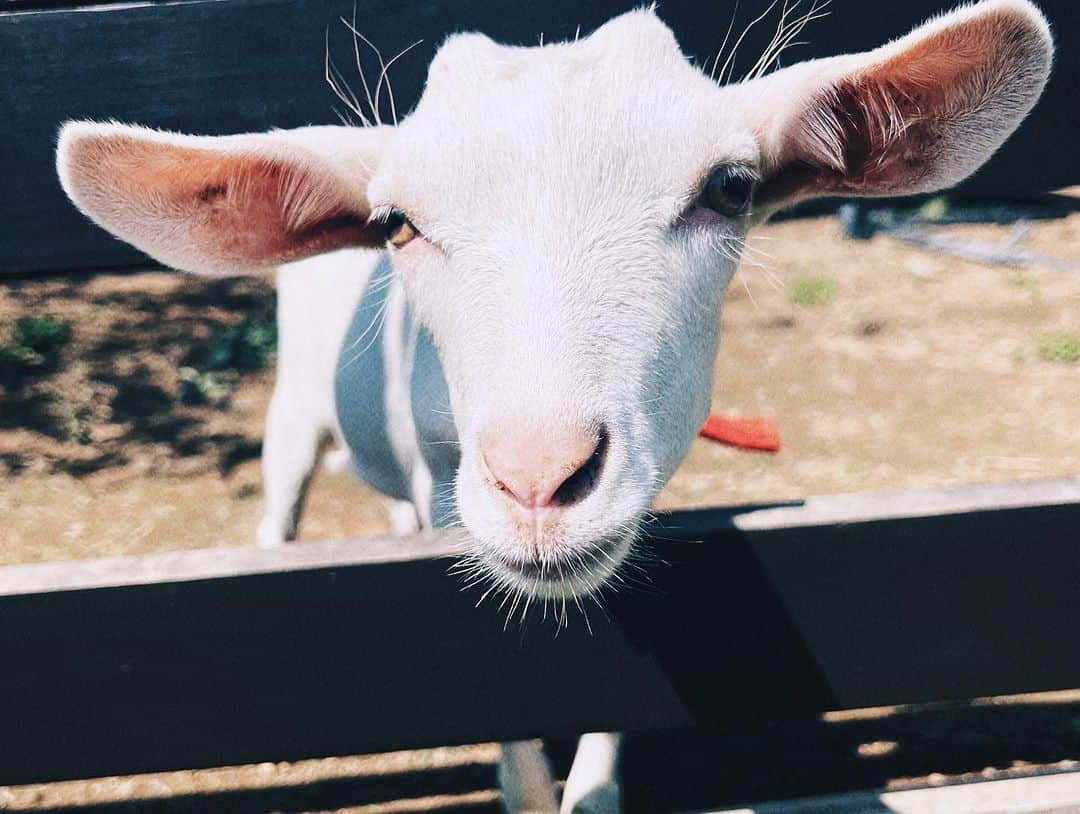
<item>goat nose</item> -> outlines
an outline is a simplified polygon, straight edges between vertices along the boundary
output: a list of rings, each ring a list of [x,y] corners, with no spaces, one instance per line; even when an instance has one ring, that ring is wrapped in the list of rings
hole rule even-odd
[[[506,430],[487,433],[481,443],[482,455],[493,485],[514,501],[529,510],[570,506],[582,500],[592,491],[599,479],[608,445],[608,435],[605,429],[577,429],[568,427],[560,430],[539,429],[533,434],[509,426]]]

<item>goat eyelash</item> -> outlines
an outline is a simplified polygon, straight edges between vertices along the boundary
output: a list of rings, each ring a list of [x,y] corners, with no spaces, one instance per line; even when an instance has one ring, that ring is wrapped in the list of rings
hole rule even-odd
[[[692,204],[699,199],[709,181],[718,171],[725,170],[749,182],[752,186],[756,186],[761,180],[760,172],[751,164],[719,162],[708,167],[698,178],[686,197],[687,204]]]
[[[693,187],[680,198],[681,208],[679,214],[675,219],[673,225],[677,226],[688,222],[696,211],[704,209],[716,212],[718,216],[734,219],[740,219],[751,213],[753,192],[760,180],[760,175],[754,166],[740,163],[718,163],[713,165],[699,177]],[[744,182],[747,188],[746,199],[743,206],[737,211],[723,212],[707,204],[706,197],[710,182],[722,173],[726,173],[727,178]]]
[[[383,205],[374,207],[369,218],[370,223],[379,225],[385,232],[384,239],[395,248],[402,248],[416,238],[424,236],[407,213],[392,205]]]
[[[388,221],[391,216],[396,213],[404,215],[406,214],[399,208],[391,204],[382,204],[372,208],[369,218],[369,223],[384,223]]]

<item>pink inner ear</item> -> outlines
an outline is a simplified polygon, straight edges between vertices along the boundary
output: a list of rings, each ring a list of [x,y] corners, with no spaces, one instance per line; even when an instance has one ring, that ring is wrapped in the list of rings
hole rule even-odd
[[[236,270],[279,263],[350,245],[374,245],[379,241],[368,223],[368,214],[341,189],[346,184],[306,155],[277,157],[261,151],[219,150],[185,146],[131,136],[114,134],[80,139],[72,145],[68,163],[73,187],[83,192],[81,204],[108,229],[169,264],[200,270]]]
[[[1033,36],[1030,21],[1007,8],[971,18],[929,34],[898,53],[847,76],[825,91],[785,144],[786,164],[766,185],[764,196],[777,199],[839,193],[870,195],[904,194],[934,185],[938,176],[945,175],[953,154],[966,152],[964,117],[981,108],[1004,83],[1021,78]],[[985,133],[972,133],[974,144],[983,141]]]
[[[174,190],[174,199],[179,206],[191,205],[192,193],[195,204],[191,220],[191,237],[197,242],[213,246],[220,254],[258,264],[283,262],[338,247],[363,243],[367,228],[367,213],[350,212],[324,189],[310,171],[254,157],[208,159],[194,170],[187,183],[195,182],[195,186]]]
[[[992,86],[988,74],[1002,64],[1002,15],[986,15],[965,24],[938,32],[880,65],[840,83],[832,106],[846,145],[843,187],[852,191],[891,191],[915,184],[933,172],[939,142],[952,117],[978,106]]]

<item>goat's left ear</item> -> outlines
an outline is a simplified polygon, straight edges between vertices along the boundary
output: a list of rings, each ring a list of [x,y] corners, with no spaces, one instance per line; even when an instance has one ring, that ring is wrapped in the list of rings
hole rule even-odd
[[[1016,128],[1038,100],[1050,72],[1053,46],[1048,24],[1036,7],[1026,0],[985,0],[928,22],[905,37],[873,51],[807,62],[731,88],[758,140],[762,156],[762,182],[754,201],[760,217],[797,201],[825,195],[894,196],[934,191],[957,183],[980,167]]]

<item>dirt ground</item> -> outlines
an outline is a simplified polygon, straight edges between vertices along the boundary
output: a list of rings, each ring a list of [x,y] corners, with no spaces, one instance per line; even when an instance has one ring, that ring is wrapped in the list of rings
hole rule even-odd
[[[883,234],[863,243],[847,240],[835,219],[823,218],[782,222],[760,230],[730,292],[722,318],[724,340],[716,363],[715,410],[725,414],[776,418],[785,444],[779,455],[742,452],[700,439],[658,503],[663,508],[749,503],[839,492],[894,490],[1080,473],[1080,369],[1072,343],[1080,332],[1080,271],[1038,267],[1019,270],[970,262],[909,247]],[[260,511],[259,441],[273,375],[271,366],[224,371],[219,378],[229,392],[220,405],[184,403],[181,367],[199,367],[221,333],[252,319],[272,324],[272,286],[261,280],[204,281],[161,272],[65,279],[0,281],[0,343],[19,316],[48,314],[71,323],[71,339],[52,361],[16,378],[0,376],[0,564],[250,544]],[[491,745],[449,750],[14,788],[0,788],[0,809],[20,810],[330,781],[337,777],[464,764],[490,768],[496,753]],[[303,540],[385,533],[388,516],[378,498],[348,477],[319,474],[300,528]],[[1049,763],[1080,755],[1080,698],[1054,699],[1053,727],[1036,750],[1018,751],[992,772],[1012,767],[1012,759]],[[1021,248],[1080,263],[1080,213],[1034,223]],[[991,758],[983,753],[957,765],[903,764],[872,778],[874,783],[936,782],[929,771],[978,772]],[[946,234],[998,245],[1011,231],[1003,225],[945,226]],[[894,751],[895,741],[864,733],[849,747],[866,759]],[[492,797],[473,798],[479,811]]]
[[[1080,473],[1080,364],[1046,344],[1080,334],[1080,271],[992,267],[908,247],[882,234],[865,243],[847,240],[836,220],[825,218],[782,222],[759,230],[726,300],[713,406],[721,414],[774,417],[780,426],[785,448],[777,455],[743,452],[700,439],[659,500],[662,509],[791,499],[813,494],[904,489]],[[72,337],[51,371],[38,372],[15,388],[0,386],[0,564],[227,545],[247,545],[252,540],[260,506],[259,443],[273,370],[229,371],[232,392],[226,407],[181,404],[178,367],[197,363],[222,329],[254,318],[272,324],[272,287],[263,280],[205,281],[160,271],[140,274],[0,283],[0,338],[19,315],[48,314],[72,323]],[[318,475],[300,530],[303,540],[384,533],[388,522],[381,500],[347,476]],[[1023,249],[1080,262],[1080,213],[1033,224]],[[992,224],[942,227],[951,235],[996,245],[1010,229]]]

